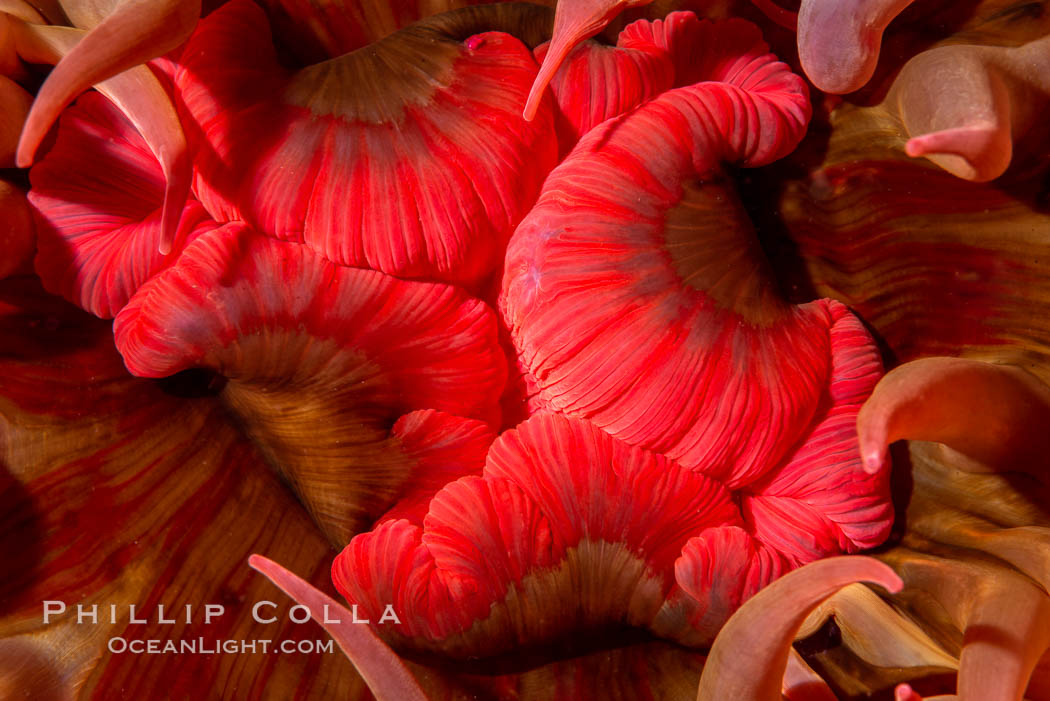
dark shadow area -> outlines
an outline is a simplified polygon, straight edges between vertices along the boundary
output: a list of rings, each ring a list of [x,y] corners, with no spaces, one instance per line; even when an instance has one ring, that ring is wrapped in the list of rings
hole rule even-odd
[[[168,395],[180,398],[200,398],[218,396],[226,385],[227,379],[215,372],[204,368],[192,368],[178,372],[173,375],[155,380],[161,391]]]
[[[26,600],[25,595],[32,587],[37,578],[44,555],[44,530],[41,516],[37,512],[33,499],[28,491],[8,470],[6,466],[0,465],[0,560],[3,564],[4,575],[0,579],[0,614],[8,614],[27,605],[40,603]]]
[[[800,144],[790,156],[766,167],[754,169],[738,169],[733,172],[742,204],[750,216],[760,245],[769,263],[781,293],[787,301],[796,304],[807,302],[818,297],[797,244],[784,223],[780,208],[786,181],[804,181],[811,171],[818,169],[826,157],[830,136],[830,128],[826,122],[814,120]]]
[[[399,650],[399,654],[406,659],[425,666],[433,667],[456,674],[464,674],[494,676],[521,673],[557,662],[605,651],[646,643],[661,641],[647,631],[625,626],[603,626],[573,632],[571,636],[544,643],[537,643],[527,647],[519,647],[510,652],[490,657],[461,660],[456,660],[437,654]]]
[[[94,318],[58,297],[48,294],[37,277],[23,276],[0,281],[0,306],[8,306],[14,310],[0,315],[0,357],[36,362],[68,355],[82,349],[97,348],[101,338],[108,336],[112,345],[111,321]]]

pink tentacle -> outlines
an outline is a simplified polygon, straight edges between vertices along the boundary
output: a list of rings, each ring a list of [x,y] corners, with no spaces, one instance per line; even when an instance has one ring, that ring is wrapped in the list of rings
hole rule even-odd
[[[876,583],[892,592],[899,591],[903,585],[899,577],[886,565],[868,557],[836,557],[815,562],[786,575],[758,593],[736,612],[722,630],[713,645],[701,678],[697,699],[701,701],[720,701],[728,699],[746,699],[750,701],[781,701],[781,692],[793,639],[808,614],[824,600],[846,585],[859,581]]]
[[[22,136],[18,152],[18,167],[29,167],[41,141],[62,110],[79,94],[88,88],[119,73],[163,54],[181,44],[193,30],[200,13],[200,0],[166,0],[159,2],[148,0],[126,0],[109,16],[94,28],[62,57],[39,91]]]
[[[331,598],[294,574],[271,560],[256,554],[249,558],[250,566],[264,575],[283,591],[310,610],[312,616],[333,638],[355,666],[378,701],[427,701],[427,697],[411,673],[400,659],[367,625],[350,623],[351,612]],[[330,623],[325,620],[332,620],[329,615],[318,617],[320,611],[332,612],[341,623]]]
[[[166,181],[162,218],[161,254],[168,255],[177,232],[181,213],[190,192],[192,172],[185,136],[173,104],[165,89],[147,66],[134,66],[97,83],[97,88],[119,106],[146,141],[161,165]],[[36,63],[57,63],[61,65],[91,37],[81,30],[65,27],[42,26],[18,22],[15,26],[15,39],[18,52],[25,60]],[[46,123],[40,122],[40,95],[33,104],[22,133],[17,159],[20,167],[28,167],[31,154],[50,126],[51,120],[73,99],[71,94]],[[32,144],[28,158],[26,152],[27,144]]]
[[[1050,423],[1050,388],[1029,373],[1016,367],[958,358],[926,358],[905,364],[887,373],[857,417],[861,451],[867,470],[875,472],[886,462],[888,445],[899,439],[923,440],[943,443],[970,460],[968,467],[976,471],[1017,469],[1040,474],[1050,453],[1050,436],[1045,429]]]
[[[798,48],[803,70],[817,87],[826,92],[842,94],[854,91],[866,84],[873,74],[878,61],[883,31],[892,20],[914,0],[803,0],[798,17]]]

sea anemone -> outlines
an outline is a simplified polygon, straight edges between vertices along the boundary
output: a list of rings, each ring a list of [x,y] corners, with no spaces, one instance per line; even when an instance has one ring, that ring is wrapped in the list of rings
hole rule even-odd
[[[1049,413],[1044,139],[1035,116],[1045,100],[1046,23],[1033,4],[866,2],[561,2],[556,5],[311,1],[46,3],[38,9],[13,0],[0,11],[0,153],[13,166],[0,181],[5,259],[0,266],[0,549],[14,574],[0,585],[0,690],[41,698],[135,697],[318,698],[860,698],[1050,699],[1050,572],[1045,462]],[[346,654],[274,654],[263,642],[316,650],[303,611],[325,626]],[[236,653],[137,656],[130,641],[206,649],[233,642]],[[293,609],[248,562],[302,604]]]

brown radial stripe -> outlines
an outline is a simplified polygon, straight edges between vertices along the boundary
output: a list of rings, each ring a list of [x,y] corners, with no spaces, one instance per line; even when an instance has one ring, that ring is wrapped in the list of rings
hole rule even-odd
[[[567,549],[564,558],[554,567],[532,571],[510,587],[504,597],[494,603],[488,616],[475,622],[469,629],[434,642],[419,637],[410,639],[400,636],[395,627],[378,630],[397,647],[461,660],[466,672],[490,666],[502,655],[518,656],[526,652],[542,655],[543,650],[552,645],[569,650],[595,645],[588,635],[601,631],[621,631],[629,627],[643,630],[657,614],[664,601],[668,583],[623,543],[586,539]],[[479,649],[490,649],[495,656],[476,661]],[[528,649],[512,647],[518,635],[529,642]]]
[[[119,691],[126,698],[361,698],[365,689],[347,661],[338,655],[281,655],[273,653],[157,655],[118,654],[107,651],[109,639],[181,641],[324,640],[319,627],[288,622],[289,603],[244,564],[249,553],[260,552],[288,563],[330,592],[328,572],[333,552],[299,505],[268,471],[251,445],[231,427],[214,397],[184,398],[162,391],[160,383],[129,377],[104,323],[41,293],[37,284],[8,279],[0,285],[0,552],[8,571],[0,581],[0,690],[11,684],[34,698],[110,698]],[[254,622],[251,609],[256,601],[275,601],[280,615],[271,625]],[[43,601],[64,601],[67,610],[43,624]],[[224,605],[225,613],[207,625],[202,618],[204,604]],[[96,620],[77,621],[77,606],[98,607]],[[159,605],[176,623],[158,621]],[[147,623],[131,623],[129,605]],[[186,605],[192,606],[191,622],[185,623]]]
[[[266,8],[279,39],[307,63],[315,63],[326,58],[336,57],[372,44],[417,21],[443,13],[468,8],[496,17],[497,24],[476,31],[494,29],[514,34],[532,47],[549,37],[553,12],[536,12],[535,5],[554,8],[555,0],[536,0],[526,3],[502,2],[495,6],[483,6],[487,0],[260,0],[260,4]],[[534,13],[541,19],[536,22],[498,24],[500,19],[522,11],[514,5],[523,7],[525,13]],[[674,8],[670,8],[655,16],[663,17]],[[541,31],[539,38],[529,32]]]
[[[768,326],[784,318],[789,309],[777,290],[770,267],[755,235],[754,229],[733,184],[727,180],[706,181],[691,181],[684,183],[681,201],[667,213],[664,226],[664,244],[675,271],[682,283],[711,297],[719,307],[737,314],[754,326]]]
[[[466,8],[427,18],[373,44],[335,58],[307,67],[295,75],[285,93],[285,100],[318,116],[332,115],[351,122],[358,121],[376,124],[397,123],[403,118],[406,107],[427,105],[436,91],[449,88],[455,78],[455,60],[470,50],[461,41],[474,34],[487,31],[507,31],[531,47],[543,40],[549,31],[550,10],[522,3]]]
[[[341,379],[338,387],[315,383],[284,386],[230,381],[223,390],[223,398],[246,432],[259,447],[266,459],[288,482],[333,544],[340,547],[390,506],[415,463],[402,451],[400,443],[388,433],[394,417],[367,410],[370,380],[379,374],[365,366]]]
[[[894,120],[879,109],[842,106],[832,118],[836,130],[821,164],[806,166],[807,176],[787,179],[776,204],[788,237],[793,241],[815,294],[838,298],[853,307],[893,349],[899,362],[932,355],[965,356],[1016,363],[1044,377],[1050,361],[1050,217],[1046,214],[1040,172],[1011,173],[991,183],[967,183],[926,163],[904,157]]]

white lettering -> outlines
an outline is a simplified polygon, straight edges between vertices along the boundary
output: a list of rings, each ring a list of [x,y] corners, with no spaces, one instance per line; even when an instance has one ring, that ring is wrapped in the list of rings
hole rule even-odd
[[[214,617],[222,616],[224,614],[225,610],[224,606],[216,604],[207,604],[205,607],[205,624],[210,624]]]
[[[146,619],[137,619],[135,613],[136,613],[134,604],[129,605],[129,624],[144,624],[149,621]]]
[[[387,604],[381,617],[378,623],[382,624],[391,621],[399,625],[402,624],[400,620],[391,604]]]
[[[90,616],[92,624],[97,624],[97,605],[92,605],[90,608],[90,613],[85,612],[83,605],[77,604],[77,623],[78,625],[82,624],[84,618],[86,618]]]
[[[43,601],[43,624],[48,624],[50,620],[49,615],[60,615],[66,611],[66,607],[65,602],[54,600]]]
[[[323,608],[323,614],[324,618],[323,622],[326,624],[340,624],[342,620],[338,619],[330,619],[329,605],[325,604]]]
[[[311,614],[310,610],[305,605],[297,604],[290,609],[289,614],[289,618],[294,622],[300,624],[310,620]],[[305,616],[301,618],[297,618],[295,612],[298,610],[302,610],[305,614]]]
[[[164,619],[164,605],[158,605],[158,624],[174,624],[176,621],[173,619]]]
[[[356,624],[365,623],[365,624],[370,623],[370,619],[359,619],[358,614],[358,604],[352,604],[351,607],[352,618],[352,622]]]
[[[253,605],[252,614],[253,619],[258,623],[263,624],[267,624],[275,622],[277,619],[276,615],[265,619],[261,618],[259,611],[263,606],[268,606],[272,608],[276,608],[276,604],[272,602],[264,600],[265,601],[260,601]]]

